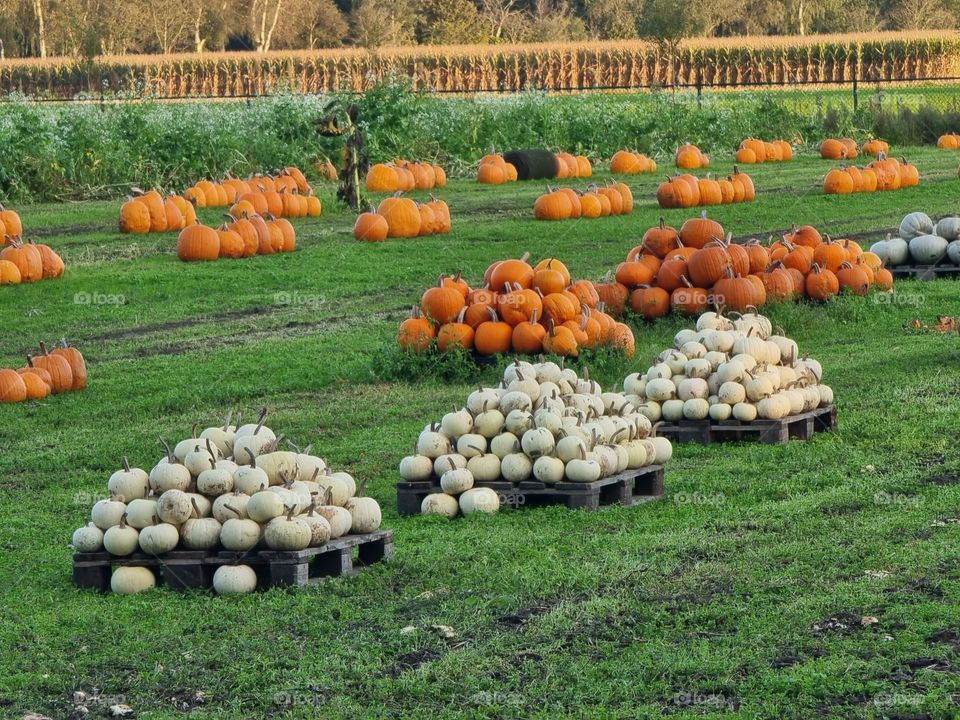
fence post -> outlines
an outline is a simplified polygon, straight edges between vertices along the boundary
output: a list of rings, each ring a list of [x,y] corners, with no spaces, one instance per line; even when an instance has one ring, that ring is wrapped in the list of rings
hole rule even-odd
[[[703,88],[702,73],[702,69],[698,62],[696,73],[696,86],[697,104],[698,110],[702,109],[702,94]]]
[[[853,59],[852,81],[853,97],[853,110],[855,114],[858,109],[858,65],[859,53],[855,49]]]

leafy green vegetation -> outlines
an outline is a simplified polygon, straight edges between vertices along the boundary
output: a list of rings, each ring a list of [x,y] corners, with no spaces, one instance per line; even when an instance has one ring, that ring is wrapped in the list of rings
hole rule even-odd
[[[934,144],[939,134],[960,129],[957,89],[942,87],[876,90],[862,87],[858,111],[852,109],[853,94],[846,90],[817,91],[705,92],[699,100],[695,92],[553,96],[533,92],[501,97],[479,96],[451,98],[411,92],[401,81],[378,85],[361,96],[350,98],[359,105],[369,158],[375,162],[402,157],[442,162],[455,177],[473,174],[476,161],[494,145],[501,150],[513,147],[546,147],[586,154],[604,163],[619,149],[630,148],[651,153],[665,165],[679,144],[689,141],[716,155],[730,154],[745,137],[783,138],[804,144],[810,153],[824,137],[848,134],[881,136],[895,145]],[[308,168],[317,158],[328,157],[339,163],[343,140],[317,137],[316,126],[329,96],[276,96],[248,102],[199,103],[41,104],[19,101],[0,104],[0,124],[5,142],[0,147],[0,202],[17,202],[120,197],[133,185],[181,190],[204,177],[270,171],[292,164]]]
[[[533,221],[532,202],[542,188],[528,182],[499,188],[454,181],[442,194],[453,210],[450,235],[369,245],[351,239],[352,216],[334,206],[332,187],[324,187],[325,217],[296,222],[300,242],[295,254],[191,265],[177,261],[173,234],[130,237],[116,233],[117,201],[20,207],[28,235],[49,242],[67,260],[67,275],[60,281],[0,288],[7,319],[0,348],[0,365],[19,365],[38,340],[67,337],[85,352],[91,372],[87,391],[0,409],[0,709],[5,718],[35,712],[70,718],[76,689],[128,704],[144,718],[217,718],[624,717],[829,718],[956,717],[960,638],[958,395],[960,369],[957,336],[903,329],[915,317],[931,325],[939,314],[960,316],[956,282],[897,282],[895,295],[771,307],[768,313],[822,363],[839,402],[839,430],[786,446],[677,447],[663,502],[586,514],[549,507],[450,522],[430,517],[398,518],[395,509],[396,466],[422,426],[498,373],[497,366],[452,368],[397,357],[393,338],[404,311],[440,273],[462,269],[475,282],[491,260],[523,253],[561,256],[578,277],[598,278],[617,265],[659,215],[678,225],[690,212],[661,212],[653,200],[656,176],[629,178],[637,203],[633,216],[554,224]],[[271,424],[368,482],[396,536],[397,558],[352,577],[302,589],[231,598],[161,589],[133,597],[103,596],[71,586],[69,540],[123,456],[148,468],[160,457],[156,437],[185,438],[194,422],[213,422],[232,407],[252,416],[263,404],[272,408]],[[709,209],[736,237],[767,236],[800,222],[868,244],[896,226],[909,209],[941,215],[956,211],[955,155],[931,149],[906,148],[924,176],[919,188],[838,198],[820,195],[819,180],[831,163],[809,156],[754,168],[757,202]],[[607,387],[648,363],[686,322],[670,316],[652,325],[632,321],[639,346],[634,361],[606,359],[591,374]],[[716,173],[730,170],[729,153],[714,158]],[[91,704],[91,717],[106,717],[104,704]]]

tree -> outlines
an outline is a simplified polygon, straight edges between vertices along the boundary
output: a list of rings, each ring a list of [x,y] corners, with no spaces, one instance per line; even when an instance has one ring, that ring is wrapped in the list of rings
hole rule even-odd
[[[480,20],[486,24],[488,29],[487,33],[495,42],[501,40],[506,29],[517,16],[521,14],[517,0],[480,0]]]
[[[358,0],[350,18],[353,40],[359,45],[370,48],[411,44],[414,42],[414,29],[410,19],[414,14],[406,2],[386,0]]]
[[[637,37],[638,29],[643,10],[642,0],[584,0],[585,21],[588,31],[592,37],[600,39],[625,39]]]
[[[139,4],[145,24],[158,51],[163,54],[169,54],[181,48],[195,22],[195,17],[190,7],[185,3],[171,3],[166,0],[140,0]]]
[[[251,16],[250,29],[256,51],[261,52],[268,52],[271,48],[272,40],[285,4],[285,0],[253,0],[251,7]]]
[[[417,35],[420,42],[432,44],[468,44],[485,42],[489,37],[485,31],[481,17],[473,0],[425,0],[420,7]]]
[[[37,25],[37,46],[39,57],[46,58],[47,54],[47,36],[45,19],[46,13],[46,0],[32,0],[32,6]]]
[[[551,42],[583,39],[587,37],[586,27],[581,18],[573,13],[567,0],[536,0],[528,15],[528,22],[525,40],[529,42]]]

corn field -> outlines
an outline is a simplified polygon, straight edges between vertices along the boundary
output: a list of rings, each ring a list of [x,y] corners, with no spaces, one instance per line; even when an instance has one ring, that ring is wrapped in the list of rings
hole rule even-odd
[[[621,42],[469,46],[423,46],[374,50],[352,49],[294,52],[105,57],[85,61],[63,58],[0,61],[0,94],[17,93],[40,98],[113,97],[248,97],[277,93],[361,92],[388,77],[406,76],[417,90],[461,93],[536,89],[550,91],[691,86],[726,87],[745,85],[807,85],[847,83],[855,77],[862,82],[896,82],[900,80],[960,77],[960,38],[955,34],[905,33],[899,32],[821,36],[705,39],[689,40],[672,47],[665,43]]]

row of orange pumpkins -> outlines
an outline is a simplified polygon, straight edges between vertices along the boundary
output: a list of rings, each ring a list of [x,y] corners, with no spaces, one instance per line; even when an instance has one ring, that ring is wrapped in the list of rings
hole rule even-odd
[[[901,162],[893,158],[889,158],[881,152],[877,159],[862,168],[847,166],[831,169],[824,178],[823,189],[825,194],[843,194],[895,190],[918,185],[920,180],[918,168],[905,160]]]
[[[375,211],[371,206],[370,210],[359,215],[354,227],[354,239],[369,242],[382,242],[389,237],[397,237],[408,238],[450,233],[452,225],[450,211],[446,202],[431,196],[431,201],[425,203],[417,202],[398,193],[394,196],[385,198]]]
[[[177,256],[185,262],[196,261],[210,261],[226,258],[234,259],[292,251],[296,248],[296,233],[291,223],[285,218],[264,217],[257,214],[245,215],[223,224],[218,228],[209,227],[197,222],[187,226],[180,231],[177,243]]]
[[[411,161],[399,159],[389,163],[378,163],[371,166],[366,174],[365,183],[368,192],[387,192],[392,193],[410,191],[416,189],[423,190],[427,189],[442,188],[446,186],[446,173],[442,167],[425,162]]]
[[[709,157],[704,153],[696,145],[689,143],[685,143],[677,149],[675,156],[675,166],[682,169],[703,169],[709,167],[710,163]]]
[[[606,346],[616,348],[631,357],[636,349],[632,330],[607,313],[593,283],[587,280],[573,281],[565,264],[555,258],[547,258],[532,266],[527,262],[528,254],[519,259],[510,259],[492,263],[485,272],[482,288],[471,287],[459,273],[453,276],[441,276],[437,285],[426,290],[409,318],[403,321],[398,332],[398,344],[407,351],[424,352],[435,346],[442,352],[470,350],[484,356],[509,353],[577,356],[582,349]]]
[[[780,162],[793,160],[793,147],[785,140],[764,141],[756,138],[749,138],[742,141],[735,155],[735,162],[742,164],[755,164],[769,162]]]
[[[612,183],[601,187],[594,185],[584,193],[568,187],[555,190],[549,187],[546,192],[540,195],[534,203],[534,215],[537,220],[552,221],[585,218],[591,219],[613,215],[624,215],[632,213],[634,204],[633,196],[629,187],[623,183]]]
[[[730,310],[743,310],[750,306],[758,307],[770,301],[782,301],[807,297],[820,301],[828,300],[845,288],[856,294],[865,294],[872,286],[884,291],[892,288],[893,277],[876,254],[865,251],[854,241],[824,239],[814,226],[794,227],[779,240],[765,246],[755,239],[742,244],[733,243],[720,224],[704,215],[684,221],[679,231],[666,225],[662,219],[659,225],[646,231],[640,244],[631,250],[617,268],[615,275],[597,288],[611,314],[616,315],[628,308],[648,319],[664,316],[672,309],[694,317],[714,305],[722,305]]]
[[[882,153],[889,153],[889,144],[885,141],[875,138],[869,140],[860,148],[854,139],[847,137],[841,138],[828,138],[821,143],[820,152],[822,158],[836,160],[849,160],[857,158],[861,149],[867,155],[877,157]]]
[[[954,150],[960,149],[960,134],[954,133],[946,133],[939,137],[936,144],[939,149]]]
[[[14,403],[42,399],[52,394],[83,390],[87,384],[87,372],[85,360],[80,351],[61,340],[60,344],[51,352],[44,343],[40,343],[40,354],[28,355],[26,366],[16,370],[8,368],[0,369],[0,403]]]
[[[734,172],[725,179],[700,178],[688,173],[674,175],[658,186],[657,193],[658,204],[663,208],[682,208],[748,202],[754,200],[756,194],[753,182],[749,175],[734,167]]]
[[[144,234],[154,232],[178,231],[197,222],[196,208],[213,207],[230,207],[234,216],[270,213],[276,217],[315,217],[322,214],[322,205],[319,198],[312,194],[312,189],[302,172],[294,167],[288,167],[277,176],[261,175],[245,180],[227,178],[221,183],[201,181],[181,195],[172,194],[164,197],[157,190],[143,191],[136,188],[120,209],[119,228],[122,233]]]
[[[65,262],[49,245],[32,242],[24,242],[20,236],[12,237],[8,235],[0,246],[0,285],[12,285],[35,282],[47,279],[55,279],[63,276],[65,269]]]
[[[610,162],[610,172],[613,174],[643,174],[656,172],[657,168],[657,164],[655,160],[642,153],[626,150],[619,150],[612,158]]]

